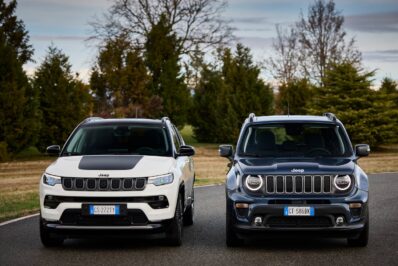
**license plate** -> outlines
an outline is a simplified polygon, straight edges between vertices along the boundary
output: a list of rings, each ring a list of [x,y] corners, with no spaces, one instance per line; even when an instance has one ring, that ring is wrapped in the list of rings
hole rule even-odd
[[[89,214],[92,215],[120,215],[120,206],[118,205],[89,205]]]
[[[285,207],[284,210],[284,216],[314,216],[314,208],[312,207]]]

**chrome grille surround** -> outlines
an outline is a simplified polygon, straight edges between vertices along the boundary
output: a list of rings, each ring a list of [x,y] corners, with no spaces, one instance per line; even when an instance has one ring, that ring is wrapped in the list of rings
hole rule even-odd
[[[63,189],[70,191],[141,191],[145,189],[147,182],[147,178],[143,177],[135,178],[94,178],[72,177],[62,177],[61,180]]]
[[[334,175],[260,175],[263,179],[264,183],[263,187],[256,192],[261,193],[268,195],[306,195],[310,194],[314,195],[329,195],[334,194],[334,188],[333,183]],[[347,193],[351,191],[353,186],[352,187],[343,193]]]

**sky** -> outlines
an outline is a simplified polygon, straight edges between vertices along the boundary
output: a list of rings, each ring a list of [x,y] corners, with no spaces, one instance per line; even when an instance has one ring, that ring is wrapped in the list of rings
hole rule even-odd
[[[44,58],[49,46],[53,44],[69,56],[73,71],[78,73],[84,81],[88,80],[91,68],[95,59],[96,51],[95,47],[85,40],[90,36],[90,27],[89,22],[102,15],[112,5],[112,0],[18,0],[17,16],[23,20],[30,35],[31,43],[35,49],[34,60],[23,67],[31,75]],[[345,28],[349,37],[355,37],[357,47],[362,53],[364,70],[376,70],[374,86],[378,86],[382,78],[387,77],[398,80],[398,0],[335,0],[336,6],[345,17]],[[256,62],[262,62],[272,54],[272,42],[276,35],[275,28],[276,24],[288,25],[294,23],[299,17],[301,11],[305,13],[313,0],[227,0],[227,7],[222,15],[230,21],[237,39],[252,50],[253,57]],[[268,73],[263,72],[264,78],[269,79]]]

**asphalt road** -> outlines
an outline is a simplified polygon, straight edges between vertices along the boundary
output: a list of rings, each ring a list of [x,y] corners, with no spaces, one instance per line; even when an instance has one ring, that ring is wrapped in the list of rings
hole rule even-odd
[[[196,220],[193,226],[185,228],[182,247],[168,247],[155,240],[148,241],[138,240],[103,239],[97,240],[67,240],[62,248],[45,249],[40,243],[38,225],[38,216],[0,227],[0,265],[147,265],[302,265],[398,265],[398,174],[380,174],[370,176],[371,190],[371,200],[370,209],[371,219],[370,242],[367,248],[353,248],[346,246],[345,240],[339,239],[304,239],[294,238],[281,240],[275,239],[253,242],[243,247],[235,248],[227,248],[225,244],[225,209],[224,190],[223,186],[197,188],[195,192],[196,200]]]

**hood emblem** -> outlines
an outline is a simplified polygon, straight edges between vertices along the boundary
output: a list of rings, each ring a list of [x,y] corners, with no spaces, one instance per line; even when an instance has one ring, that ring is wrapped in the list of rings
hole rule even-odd
[[[290,171],[293,173],[304,173],[304,169],[297,169],[295,168]]]
[[[97,176],[100,177],[109,177],[109,174],[103,174],[101,173]]]

